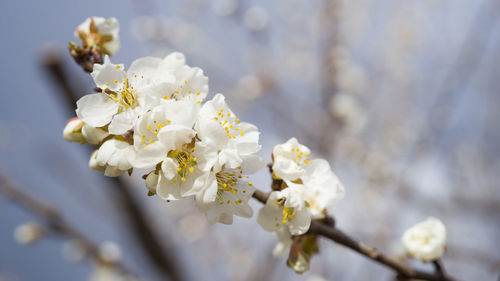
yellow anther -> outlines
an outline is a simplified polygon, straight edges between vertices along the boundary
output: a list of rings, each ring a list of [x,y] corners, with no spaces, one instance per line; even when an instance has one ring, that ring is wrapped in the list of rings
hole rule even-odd
[[[305,160],[305,164],[309,164],[310,163],[309,160]]]
[[[147,128],[147,130],[151,130],[151,126],[148,125]]]
[[[182,177],[181,180],[183,182],[187,181],[186,180],[185,177]]]
[[[200,95],[200,94],[199,90],[196,94],[196,95]]]
[[[192,174],[194,171],[194,167],[190,167],[189,170]]]
[[[248,185],[251,186],[254,184],[252,182],[248,182]]]
[[[240,136],[243,136],[244,132],[244,130],[242,130],[240,134]]]
[[[235,122],[238,123],[239,123],[240,120],[237,118]]]
[[[114,80],[114,83],[118,83],[118,80]]]
[[[118,65],[116,65],[116,69],[120,69],[120,66]]]
[[[111,84],[108,82],[104,83],[108,86]]]
[[[150,139],[150,143],[153,143],[155,141],[152,139]]]

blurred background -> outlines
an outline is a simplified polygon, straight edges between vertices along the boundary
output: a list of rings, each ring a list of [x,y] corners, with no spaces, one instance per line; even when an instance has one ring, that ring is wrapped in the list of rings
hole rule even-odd
[[[251,219],[236,218],[233,226],[209,225],[190,200],[166,203],[156,197],[147,197],[140,171],[122,178],[118,183],[87,167],[90,150],[85,146],[65,142],[61,135],[67,119],[73,117],[75,106],[67,101],[63,92],[72,91],[80,95],[91,93],[94,86],[90,77],[75,64],[65,48],[76,26],[89,16],[117,17],[120,22],[122,47],[112,61],[129,65],[136,58],[147,55],[163,56],[173,51],[185,52],[189,65],[201,67],[209,78],[210,97],[221,91],[240,118],[257,125],[261,131],[262,155],[269,162],[273,146],[294,136],[314,151],[314,156],[328,159],[346,188],[347,195],[332,211],[339,227],[355,237],[396,257],[401,255],[400,237],[405,229],[430,216],[438,217],[445,223],[448,233],[448,249],[443,260],[448,272],[462,280],[497,280],[500,272],[500,195],[498,184],[500,165],[500,78],[500,2],[493,0],[424,0],[412,1],[384,0],[300,0],[250,1],[246,0],[126,1],[46,1],[0,1],[1,58],[0,147],[0,173],[29,194],[56,207],[69,222],[97,243],[112,241],[121,247],[124,264],[146,280],[166,280],[161,267],[151,262],[151,251],[144,250],[144,230],[133,213],[158,236],[161,248],[155,249],[175,263],[174,268],[187,280],[373,280],[394,280],[393,272],[327,240],[322,240],[320,254],[311,260],[311,271],[299,276],[285,266],[286,257],[275,259],[270,255],[277,239]],[[68,240],[51,236],[29,246],[18,245],[12,235],[17,225],[37,219],[2,196],[0,200],[0,281],[38,280],[90,280],[96,269],[91,263],[81,262],[78,253]],[[260,190],[269,191],[269,173],[263,169],[253,180]],[[60,71],[70,83],[64,89],[54,74]],[[416,267],[431,270],[431,265],[411,262]],[[256,214],[260,203],[252,202]]]

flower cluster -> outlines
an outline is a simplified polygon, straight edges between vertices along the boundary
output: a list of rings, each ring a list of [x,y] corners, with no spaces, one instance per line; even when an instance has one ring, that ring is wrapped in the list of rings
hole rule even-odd
[[[204,212],[210,222],[232,223],[234,215],[245,217],[253,216],[248,201],[254,191],[253,184],[248,180],[249,176],[264,166],[264,160],[254,154],[260,150],[259,132],[256,126],[240,121],[227,105],[223,94],[217,94],[212,100],[204,102],[208,92],[208,79],[200,68],[187,66],[183,53],[172,53],[164,58],[146,57],[135,60],[127,70],[122,64],[113,64],[106,54],[103,64],[94,64],[91,75],[99,92],[87,95],[77,101],[76,118],[70,119],[63,133],[65,139],[73,142],[88,143],[99,147],[92,153],[89,163],[90,168],[103,172],[106,176],[115,177],[138,168],[149,170],[144,177],[149,193],[170,201],[194,196],[199,209]]]
[[[156,195],[168,201],[193,197],[197,205],[211,223],[232,224],[233,216],[252,217],[253,211],[247,202],[256,189],[248,178],[264,166],[264,160],[255,155],[260,149],[257,126],[241,121],[228,106],[222,94],[216,94],[210,101],[205,101],[208,94],[208,79],[200,68],[188,66],[182,53],[172,53],[164,58],[146,57],[137,59],[127,68],[122,64],[113,64],[108,56],[114,53],[119,45],[118,38],[118,24],[115,19],[91,18],[79,26],[76,33],[85,47],[93,48],[94,56],[104,55],[104,59],[88,66],[85,56],[76,56],[95,81],[97,92],[80,98],[77,102],[76,117],[69,120],[63,132],[64,139],[71,142],[88,143],[97,147],[90,157],[89,166],[111,178],[138,169],[147,169],[143,177],[149,195]],[[279,242],[274,251],[274,255],[280,255],[291,248],[288,264],[298,273],[308,269],[310,256],[317,251],[316,236],[303,235],[308,231],[312,220],[324,220],[329,207],[344,196],[344,188],[331,169],[327,161],[322,159],[311,159],[309,149],[293,138],[275,147],[272,156],[273,190],[270,194],[266,204],[259,212],[258,221],[263,228],[276,234]]]
[[[324,219],[328,208],[345,195],[345,189],[331,169],[327,161],[323,159],[310,159],[310,149],[299,143],[296,138],[292,138],[285,143],[275,146],[273,150],[273,162],[272,166],[273,178],[273,189],[266,204],[260,211],[257,220],[264,229],[275,233],[278,239],[278,243],[274,250],[274,255],[282,255],[292,244],[292,236],[305,234],[309,229],[312,219]],[[303,273],[308,267],[308,260],[304,262],[304,256],[299,253],[298,257],[303,258],[296,261],[291,268],[295,268],[297,264],[307,264],[307,267],[295,270]],[[314,239],[312,244],[316,245]]]

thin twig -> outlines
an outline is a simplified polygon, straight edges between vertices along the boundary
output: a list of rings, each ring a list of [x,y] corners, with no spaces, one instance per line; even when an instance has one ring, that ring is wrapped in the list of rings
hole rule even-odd
[[[393,259],[387,256],[375,248],[357,241],[342,231],[335,227],[318,221],[312,221],[310,226],[309,233],[314,233],[329,239],[337,243],[349,248],[370,259],[385,266],[390,268],[395,271],[399,279],[417,279],[435,281],[453,281],[454,279],[438,272],[434,273],[429,273],[417,270],[416,270]],[[253,195],[255,199],[264,204],[266,203],[270,193],[263,192],[257,189]]]
[[[23,191],[18,187],[13,184],[4,176],[0,174],[0,192],[4,193],[4,195],[18,205],[44,220],[49,230],[53,231],[55,233],[68,238],[69,239],[77,241],[80,247],[82,247],[87,257],[98,263],[109,263],[109,261],[103,260],[102,256],[100,255],[98,246],[80,232],[67,221],[54,209],[46,204],[41,202]],[[128,275],[137,276],[132,271],[128,269],[120,262],[113,262],[113,265],[123,273]]]

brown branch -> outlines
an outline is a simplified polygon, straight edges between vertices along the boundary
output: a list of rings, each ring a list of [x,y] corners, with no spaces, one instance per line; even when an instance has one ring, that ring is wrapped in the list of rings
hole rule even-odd
[[[5,196],[21,207],[29,211],[40,218],[45,221],[46,225],[52,232],[76,241],[83,249],[87,257],[98,263],[109,263],[109,261],[104,260],[99,252],[99,248],[93,242],[80,232],[67,221],[54,209],[46,204],[41,202],[23,191],[18,187],[8,181],[6,177],[0,174],[0,192],[4,193]],[[123,273],[127,275],[136,276],[133,272],[128,269],[120,262],[114,262],[111,264]]]
[[[179,262],[175,259],[176,255],[174,245],[170,243],[168,237],[162,237],[161,240],[150,224],[146,214],[142,210],[138,201],[133,195],[133,187],[127,182],[122,179],[118,178],[108,178],[108,182],[112,184],[119,200],[119,204],[131,229],[137,240],[142,247],[150,261],[165,279],[182,281],[186,279],[181,272]],[[60,88],[60,95],[66,103],[66,108],[70,113],[74,114],[75,104],[79,97],[75,90],[72,88],[67,75],[67,71],[63,66],[61,57],[54,53],[47,53],[43,61],[43,66]]]
[[[313,220],[308,233],[313,233],[324,237],[353,250],[366,257],[374,261],[392,269],[396,272],[399,279],[417,279],[433,281],[453,281],[454,279],[445,275],[444,270],[438,271],[437,269],[436,273],[429,273],[422,271],[416,270],[393,259],[387,256],[375,248],[367,245],[352,238],[342,231],[335,227],[322,222]],[[259,190],[256,190],[253,197],[263,204],[265,204],[270,194]]]

